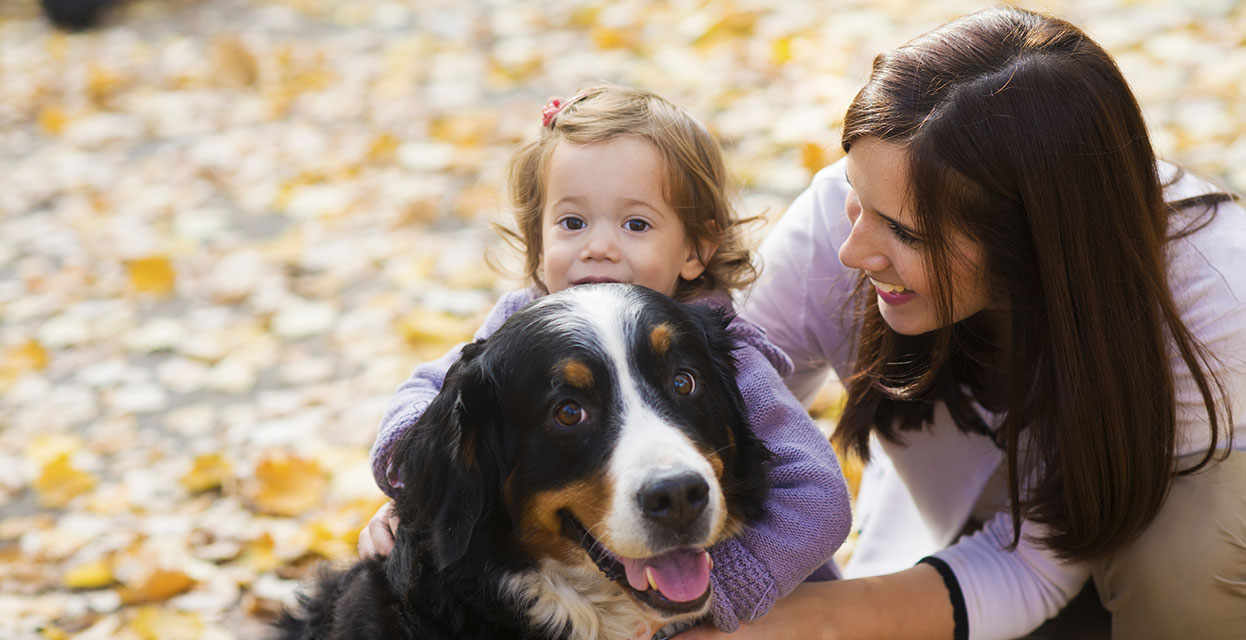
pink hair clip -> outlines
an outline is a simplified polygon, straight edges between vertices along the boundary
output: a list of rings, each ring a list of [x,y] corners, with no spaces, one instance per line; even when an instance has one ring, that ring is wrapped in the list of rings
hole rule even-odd
[[[554,119],[561,109],[563,105],[559,99],[552,99],[542,110],[542,127],[551,127]]]

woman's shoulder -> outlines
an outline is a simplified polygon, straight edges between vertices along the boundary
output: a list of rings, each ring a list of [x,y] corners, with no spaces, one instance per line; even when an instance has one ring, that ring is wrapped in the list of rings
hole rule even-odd
[[[1211,204],[1197,203],[1173,213],[1169,231],[1170,237],[1167,253],[1170,289],[1190,328],[1198,335],[1204,332],[1246,334],[1246,211],[1240,201],[1226,200]],[[1165,194],[1168,202],[1176,202],[1222,191],[1212,183],[1192,173],[1170,174],[1178,176],[1175,181],[1170,179]]]

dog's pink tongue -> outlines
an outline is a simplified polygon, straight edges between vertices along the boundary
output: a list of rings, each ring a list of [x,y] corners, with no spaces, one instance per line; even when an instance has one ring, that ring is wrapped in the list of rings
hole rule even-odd
[[[669,600],[676,602],[686,602],[694,600],[703,595],[709,588],[710,570],[710,558],[705,550],[684,550],[644,559],[619,558],[625,568],[629,585],[640,592],[649,589],[649,582],[646,573],[646,567],[651,572],[658,591]]]

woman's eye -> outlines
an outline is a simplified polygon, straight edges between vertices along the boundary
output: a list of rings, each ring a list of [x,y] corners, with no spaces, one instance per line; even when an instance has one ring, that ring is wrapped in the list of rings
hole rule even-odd
[[[917,243],[920,240],[895,222],[888,221],[888,226],[895,237],[904,244],[909,245]]]
[[[672,388],[678,395],[685,396],[689,395],[695,390],[696,386],[695,380],[691,374],[686,372],[679,372],[674,377],[672,381]]]
[[[583,229],[587,224],[581,219],[577,217],[568,217],[561,220],[559,224],[565,229],[573,231]]]
[[[555,418],[558,423],[564,426],[569,427],[579,424],[587,418],[587,414],[581,406],[573,402],[565,402],[557,407],[555,414]]]
[[[627,230],[634,232],[642,232],[648,230],[651,226],[648,222],[638,219],[631,219],[626,221],[624,225]]]

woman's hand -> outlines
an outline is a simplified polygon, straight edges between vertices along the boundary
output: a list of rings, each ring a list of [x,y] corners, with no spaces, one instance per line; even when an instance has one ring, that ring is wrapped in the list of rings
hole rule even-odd
[[[393,513],[394,502],[389,501],[380,507],[360,533],[358,543],[359,555],[364,558],[389,555],[393,548],[399,518]]]
[[[927,640],[942,640],[953,637],[953,615],[948,593],[938,572],[927,563],[897,573],[860,579],[804,583],[776,603],[766,615],[751,623],[742,623],[738,631],[728,634],[703,626],[675,636],[675,640],[776,640],[781,639],[816,640],[860,638],[877,638]]]
[[[772,609],[764,616],[752,622],[741,622],[739,629],[729,634],[719,631],[711,625],[704,625],[675,636],[673,640],[775,640],[787,638],[803,640],[829,639],[835,637],[834,630],[824,617],[823,613],[827,608],[827,600],[834,597],[831,588],[833,582],[802,583],[791,594],[777,601]]]

